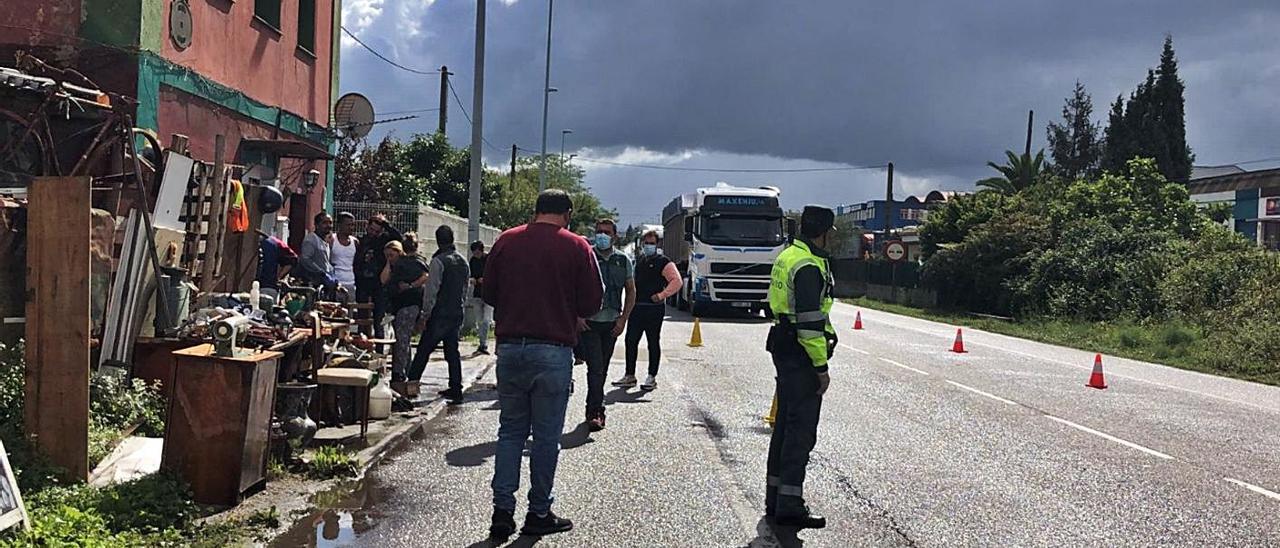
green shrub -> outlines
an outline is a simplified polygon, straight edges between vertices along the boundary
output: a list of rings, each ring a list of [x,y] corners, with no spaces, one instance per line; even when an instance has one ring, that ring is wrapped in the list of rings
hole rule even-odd
[[[309,464],[308,473],[312,478],[325,479],[355,476],[358,472],[358,464],[354,455],[338,447],[332,446],[325,446],[317,449],[312,455]]]

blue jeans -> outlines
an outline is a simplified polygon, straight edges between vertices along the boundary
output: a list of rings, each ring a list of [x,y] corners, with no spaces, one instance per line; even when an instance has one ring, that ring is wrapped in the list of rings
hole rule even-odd
[[[549,511],[554,500],[552,492],[572,375],[573,357],[571,347],[528,342],[520,343],[498,343],[497,348],[497,384],[500,408],[498,438],[496,446],[494,476],[492,482],[494,508],[515,511],[515,493],[519,487],[521,463],[525,442],[532,433],[533,440],[530,457],[529,511],[541,516]]]

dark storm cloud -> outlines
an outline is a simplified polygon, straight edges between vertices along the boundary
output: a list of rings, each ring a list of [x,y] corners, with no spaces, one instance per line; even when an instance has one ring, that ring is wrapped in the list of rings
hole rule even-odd
[[[552,84],[563,90],[553,97],[549,149],[559,150],[559,128],[573,128],[569,146],[607,147],[628,145],[668,151],[692,148],[862,164],[893,160],[905,169],[970,174],[1005,148],[1021,148],[1027,108],[1037,110],[1036,140],[1043,142],[1043,122],[1057,114],[1072,83],[1079,78],[1093,92],[1099,117],[1117,93],[1127,93],[1157,61],[1163,34],[1173,33],[1188,85],[1189,135],[1202,160],[1230,161],[1280,152],[1272,137],[1280,123],[1280,43],[1273,39],[1280,15],[1277,2],[911,2],[668,0],[647,1],[563,0],[557,2]],[[521,0],[510,6],[489,2],[486,128],[491,143],[538,148],[546,2]],[[455,85],[466,103],[470,103],[474,3],[460,0],[386,0],[380,15],[362,32],[369,42],[413,66],[433,68],[446,62],[460,74]],[[356,49],[345,48],[343,88],[368,91],[384,111],[436,105],[436,80],[400,73]],[[467,127],[455,107],[451,135],[465,143]],[[401,133],[434,128],[434,117],[400,126]],[[405,34],[416,24],[417,36]]]

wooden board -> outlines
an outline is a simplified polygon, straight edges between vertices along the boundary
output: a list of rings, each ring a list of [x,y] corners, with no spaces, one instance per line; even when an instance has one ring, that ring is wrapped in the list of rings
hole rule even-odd
[[[27,434],[52,463],[66,469],[72,477],[84,480],[88,477],[88,435],[90,355],[89,342],[90,216],[91,200],[89,177],[35,178],[29,190],[26,325],[26,371],[24,421]]]

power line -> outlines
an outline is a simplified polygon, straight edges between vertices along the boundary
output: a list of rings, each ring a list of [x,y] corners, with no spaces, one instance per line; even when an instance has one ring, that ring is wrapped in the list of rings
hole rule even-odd
[[[428,108],[424,109],[418,109],[398,111],[386,112],[380,112],[376,114],[387,116],[405,114],[421,113],[430,112],[435,112],[441,110],[438,108]]]
[[[344,33],[365,49],[377,57],[389,64],[408,72],[423,75],[432,75],[438,73],[438,71],[424,71],[404,66],[392,60],[374,49],[362,41],[353,33],[344,26],[340,27]]]
[[[448,83],[449,90],[455,101],[469,125],[473,124],[472,120],[465,106],[454,88],[451,79]],[[481,138],[484,145],[488,146],[491,151],[498,153],[505,153],[505,150],[495,146],[482,136]]]
[[[841,172],[862,170],[879,169],[886,168],[887,164],[879,165],[824,168],[793,168],[763,169],[739,168],[707,168],[668,166],[640,164],[635,164],[604,160],[589,158],[578,156],[577,160],[600,164],[622,167],[672,171],[703,172],[736,173],[805,173],[828,172]]]

